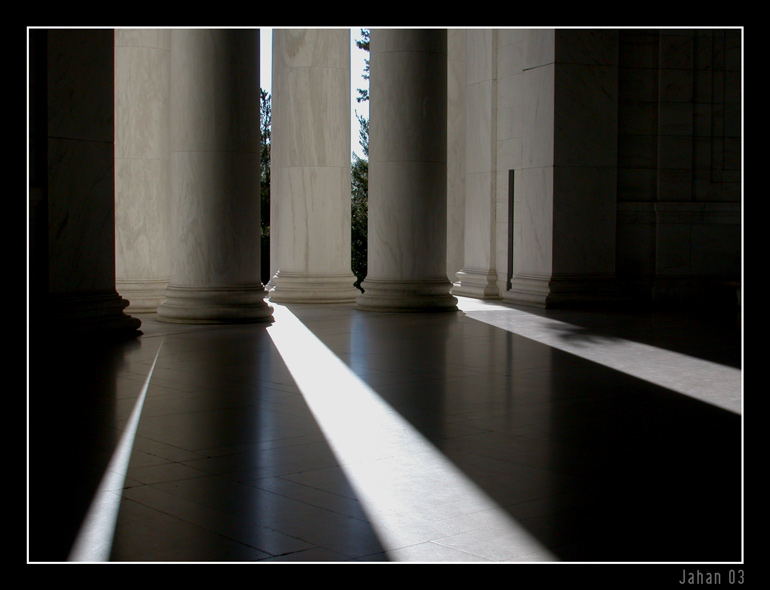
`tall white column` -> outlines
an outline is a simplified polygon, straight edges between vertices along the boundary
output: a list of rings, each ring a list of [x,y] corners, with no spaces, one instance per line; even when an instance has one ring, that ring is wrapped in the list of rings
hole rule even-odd
[[[163,321],[197,323],[267,321],[271,320],[272,308],[263,300],[267,294],[260,280],[259,33],[258,29],[204,30],[175,29],[172,33],[171,58],[171,186],[174,254],[172,261],[170,283],[165,292],[166,301],[158,307],[158,318]]]
[[[466,82],[467,30],[450,28],[447,32],[448,42],[448,78],[447,82],[448,92],[447,199],[447,277],[455,277],[457,272],[462,270],[464,261],[465,219],[465,177],[466,155]]]
[[[407,311],[456,310],[456,299],[449,293],[451,286],[446,274],[447,198],[447,30],[384,30],[372,29],[371,34],[369,205],[368,275],[362,284],[364,293],[357,298],[358,309],[366,310]]]
[[[274,71],[271,160],[271,239],[276,251],[277,271],[270,282],[270,300],[278,302],[353,302],[360,292],[353,286],[357,278],[351,273],[350,104],[350,34],[348,29],[275,29],[273,33]]]
[[[169,146],[170,56],[171,30],[155,29],[115,29],[115,218],[116,288],[130,303],[128,312],[154,312],[163,299],[163,292],[169,281],[170,263],[168,238],[170,221],[169,200],[170,185],[169,168]]]
[[[514,248],[513,274],[510,290],[503,294],[503,299],[517,304],[549,307],[603,302],[617,300],[615,273],[618,133],[618,53],[617,30],[572,30],[534,29],[528,31],[522,71],[522,108],[523,116],[521,169],[516,170],[514,215],[517,232]]]
[[[461,271],[457,272],[457,282],[452,290],[453,294],[472,297],[497,299],[499,295],[496,264],[497,196],[497,43],[498,31],[491,29],[476,29],[467,31],[466,134],[464,263]]]

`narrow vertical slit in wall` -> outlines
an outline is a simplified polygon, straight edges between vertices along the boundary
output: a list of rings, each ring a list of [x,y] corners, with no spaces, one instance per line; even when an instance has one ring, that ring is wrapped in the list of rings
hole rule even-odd
[[[514,218],[514,170],[509,170],[508,179],[508,251],[507,272],[506,289],[507,291],[511,290],[513,271]]]

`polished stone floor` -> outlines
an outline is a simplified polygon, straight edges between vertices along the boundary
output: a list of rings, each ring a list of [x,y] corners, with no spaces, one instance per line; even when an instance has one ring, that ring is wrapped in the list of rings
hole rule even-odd
[[[28,463],[28,561],[215,562],[289,561],[296,562],[545,562],[739,562],[742,558],[742,335],[740,311],[610,312],[547,311],[460,298],[461,312],[422,314],[363,313],[352,306],[275,305],[275,322],[257,325],[185,325],[161,323],[152,315],[141,315],[143,336],[122,344],[39,339],[31,342]]]

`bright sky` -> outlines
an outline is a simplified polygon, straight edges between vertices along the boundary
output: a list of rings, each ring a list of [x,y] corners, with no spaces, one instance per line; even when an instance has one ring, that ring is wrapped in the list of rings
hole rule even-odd
[[[358,48],[354,42],[362,37],[360,33],[362,27],[351,28],[350,42],[351,46],[351,151],[355,151],[359,156],[363,155],[359,142],[359,124],[355,113],[369,118],[369,102],[358,103],[356,99],[358,95],[357,88],[368,88],[368,81],[363,79],[362,75],[365,67],[365,61],[368,56],[367,52]],[[260,84],[262,88],[272,95],[272,28],[260,28],[260,35]]]

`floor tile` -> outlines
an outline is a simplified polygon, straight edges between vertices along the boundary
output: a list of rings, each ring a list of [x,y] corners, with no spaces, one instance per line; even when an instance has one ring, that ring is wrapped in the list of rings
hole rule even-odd
[[[112,561],[185,562],[357,562],[734,561],[742,557],[742,449],[741,380],[742,332],[738,319],[685,312],[540,310],[460,298],[460,313],[399,314],[362,312],[349,305],[284,305],[321,342],[329,359],[340,361],[345,378],[331,379],[321,366],[311,381],[294,380],[293,367],[269,334],[281,325],[180,325],[160,323],[153,314],[142,314],[143,335],[134,341],[115,345],[93,342],[56,348],[40,342],[31,361],[29,412],[29,561],[65,561],[90,507],[102,502],[99,487],[138,399],[144,401],[122,487],[111,555]],[[317,404],[335,397],[343,382],[356,384],[347,405],[325,413]],[[374,420],[362,413],[371,400],[387,411]],[[339,430],[355,427],[357,439],[337,437]],[[644,377],[658,373],[669,385]],[[158,349],[158,361],[144,391]],[[334,432],[325,419],[335,417]],[[708,389],[709,396],[690,395]]]

